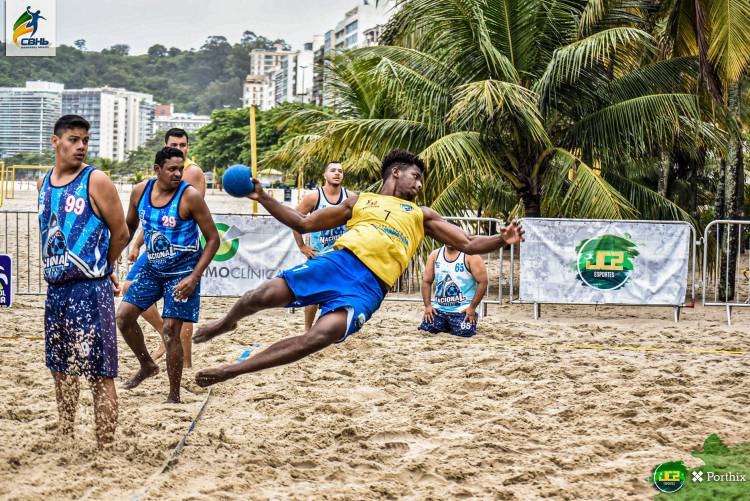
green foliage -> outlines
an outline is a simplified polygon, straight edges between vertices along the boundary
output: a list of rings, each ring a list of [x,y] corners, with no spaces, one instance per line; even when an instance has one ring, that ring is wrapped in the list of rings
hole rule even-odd
[[[696,450],[692,452],[693,456],[703,461],[704,465],[689,469],[685,486],[675,493],[660,494],[654,498],[658,501],[687,500],[746,499],[748,491],[747,483],[750,479],[750,443],[740,443],[730,447],[723,443],[717,434],[711,434],[704,442],[702,450]],[[746,482],[708,481],[708,472],[718,475],[725,473],[731,473],[745,475]],[[692,482],[692,471],[703,471],[703,482]]]
[[[273,40],[245,31],[240,42],[232,45],[223,36],[210,36],[200,49],[184,51],[174,47],[169,49],[159,44],[153,45],[144,55],[129,55],[130,49],[126,44],[117,44],[100,52],[85,51],[86,41],[82,39],[75,41],[76,47],[58,46],[56,57],[42,58],[16,58],[0,57],[0,87],[24,86],[26,80],[42,80],[64,83],[67,88],[97,87],[101,86],[122,87],[135,91],[153,94],[156,101],[174,103],[176,110],[207,114],[218,108],[235,108],[240,105],[243,82],[249,67],[249,52],[254,49],[272,49],[275,42],[289,48],[283,40]],[[0,54],[5,52],[4,44],[0,43]]]

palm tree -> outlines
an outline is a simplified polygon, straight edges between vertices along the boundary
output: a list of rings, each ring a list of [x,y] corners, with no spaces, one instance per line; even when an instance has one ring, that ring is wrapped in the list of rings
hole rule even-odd
[[[274,161],[304,163],[330,157],[347,158],[355,173],[377,183],[376,159],[395,146],[418,152],[432,168],[422,202],[456,215],[470,207],[492,207],[502,214],[623,218],[642,216],[691,220],[689,214],[665,197],[634,180],[632,164],[655,158],[681,145],[687,149],[697,135],[716,142],[716,131],[702,121],[696,92],[698,63],[695,57],[657,59],[657,40],[643,29],[645,6],[631,1],[569,0],[557,3],[544,0],[405,0],[388,25],[382,46],[352,50],[337,57],[330,66],[334,112],[292,112],[286,120],[305,125],[304,132],[278,151]],[[496,189],[482,189],[492,179]]]

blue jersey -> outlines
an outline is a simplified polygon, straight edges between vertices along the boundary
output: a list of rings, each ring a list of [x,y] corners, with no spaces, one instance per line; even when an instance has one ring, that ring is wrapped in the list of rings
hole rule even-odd
[[[450,261],[445,258],[445,247],[443,246],[438,251],[434,266],[436,286],[435,297],[432,303],[434,308],[441,312],[448,313],[454,313],[463,312],[471,303],[474,298],[478,284],[466,266],[464,253],[460,252],[454,260]]]
[[[199,231],[195,219],[183,220],[179,214],[179,207],[180,201],[185,191],[190,185],[183,180],[172,197],[163,207],[153,207],[151,200],[152,189],[157,179],[150,179],[147,184],[138,204],[138,213],[144,232],[144,240],[148,259],[147,266],[156,271],[160,272],[177,274],[192,270],[200,259]]]
[[[322,251],[332,247],[335,242],[346,230],[346,224],[338,227],[317,232],[310,233],[310,246]],[[339,205],[349,197],[348,193],[346,189],[342,187],[340,196],[338,201],[334,203],[329,202],[322,187],[318,187],[318,201],[313,211],[324,208]]]
[[[38,198],[38,208],[41,239],[41,252],[43,263],[45,280],[51,284],[59,284],[84,279],[91,279],[105,277],[112,271],[108,261],[108,256],[110,241],[110,231],[104,222],[93,212],[88,187],[91,174],[96,168],[92,166],[86,166],[72,181],[63,186],[54,186],[51,181],[52,169],[45,177]]]

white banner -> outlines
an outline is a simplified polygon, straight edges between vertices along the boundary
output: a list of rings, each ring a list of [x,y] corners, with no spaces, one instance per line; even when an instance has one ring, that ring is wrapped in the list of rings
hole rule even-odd
[[[6,56],[56,56],[56,0],[5,0],[5,32]]]
[[[204,272],[201,284],[201,295],[210,296],[238,296],[249,290],[256,288],[263,282],[273,278],[280,272],[302,263],[306,260],[297,247],[291,229],[271,217],[254,217],[243,215],[214,215],[214,220],[222,238],[221,245],[214,258]]]
[[[520,301],[541,303],[682,305],[685,299],[690,251],[691,227],[686,224],[621,221],[559,220],[551,219],[524,219],[525,241],[521,244]]]

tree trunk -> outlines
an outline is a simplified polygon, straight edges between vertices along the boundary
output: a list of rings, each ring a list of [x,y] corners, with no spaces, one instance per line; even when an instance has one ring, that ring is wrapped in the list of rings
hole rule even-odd
[[[725,217],[729,219],[741,219],[744,213],[744,171],[742,147],[742,136],[730,127],[725,174]],[[728,254],[722,261],[722,280],[720,284],[720,296],[724,295],[723,300],[730,301],[735,298],[735,284],[737,267],[739,240],[740,236],[737,230],[733,229],[726,232],[724,252]],[[731,84],[728,91],[728,106],[729,110],[739,122],[740,112],[740,83],[736,82]]]
[[[659,166],[659,172],[658,185],[657,190],[659,194],[666,197],[667,193],[667,187],[669,183],[669,176],[672,162],[670,156],[665,154],[662,154]]]
[[[701,147],[698,152],[698,158],[694,161],[690,161],[690,189],[689,212],[695,221],[699,220],[697,201],[698,189],[698,177],[702,172],[705,164],[706,152],[705,148]]]

